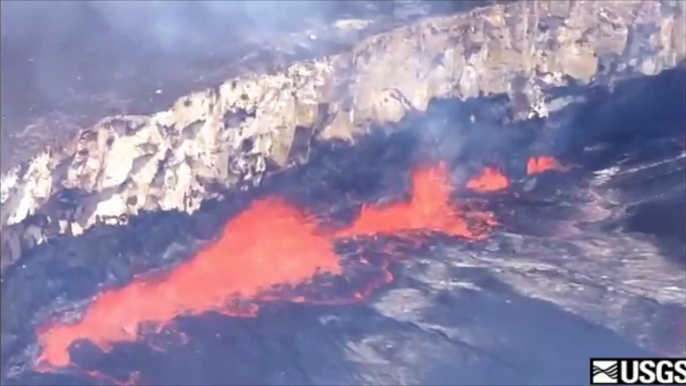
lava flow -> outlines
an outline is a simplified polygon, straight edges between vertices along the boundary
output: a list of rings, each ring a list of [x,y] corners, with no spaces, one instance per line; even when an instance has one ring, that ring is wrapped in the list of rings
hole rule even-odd
[[[340,275],[339,257],[333,252],[329,239],[317,235],[315,226],[296,209],[277,199],[267,199],[257,202],[227,225],[220,240],[170,272],[166,277],[155,280],[139,278],[126,287],[106,292],[98,296],[78,324],[54,326],[38,335],[44,350],[39,360],[54,366],[64,366],[70,363],[68,347],[77,339],[88,339],[105,351],[113,342],[137,340],[142,323],[165,324],[180,315],[197,315],[211,310],[230,315],[252,315],[256,310],[230,306],[233,300],[254,297],[262,289],[278,283],[300,283],[312,278],[319,270]]]
[[[483,193],[490,192],[494,192],[508,188],[509,184],[509,180],[498,169],[486,167],[481,174],[469,180],[466,185],[468,189]]]
[[[348,228],[336,233],[340,237],[344,237],[416,230],[425,230],[442,232],[450,235],[471,238],[479,238],[484,236],[483,232],[471,227],[466,218],[459,213],[458,208],[451,205],[450,200],[451,187],[448,181],[448,173],[446,165],[442,164],[435,168],[420,169],[415,172],[413,178],[413,197],[409,203],[397,203],[383,208],[363,207],[357,220]],[[487,213],[483,213],[482,220],[494,226],[494,220]]]
[[[553,170],[565,171],[569,170],[569,167],[562,166],[554,157],[550,156],[542,156],[538,157],[532,157],[528,159],[527,166],[527,174],[531,175],[532,174],[542,173],[543,172]]]
[[[40,331],[38,339],[43,349],[37,363],[39,369],[50,370],[71,364],[69,345],[80,339],[88,339],[106,352],[114,342],[139,340],[144,325],[152,325],[160,329],[182,315],[199,315],[210,310],[231,316],[253,316],[259,307],[249,301],[279,300],[278,296],[260,296],[276,286],[288,285],[293,286],[310,282],[319,274],[344,275],[340,257],[333,251],[336,238],[360,236],[411,230],[430,230],[468,238],[480,238],[495,221],[489,212],[462,213],[457,206],[451,205],[447,168],[443,165],[435,168],[425,168],[413,172],[413,197],[409,203],[398,203],[380,209],[364,207],[356,221],[346,228],[330,234],[322,233],[315,220],[298,209],[277,198],[268,198],[254,202],[249,208],[227,224],[222,236],[216,243],[201,251],[192,259],[180,265],[164,276],[156,278],[137,278],[126,287],[105,292],[97,297],[85,311],[80,321],[74,324],[57,324]],[[298,300],[308,302],[306,297]],[[250,306],[239,306],[247,302]]]

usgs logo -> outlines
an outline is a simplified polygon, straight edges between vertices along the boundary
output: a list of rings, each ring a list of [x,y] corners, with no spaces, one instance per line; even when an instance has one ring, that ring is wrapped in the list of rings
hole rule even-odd
[[[634,385],[686,385],[686,358],[601,358],[591,358],[591,377],[590,381],[591,385],[617,384]]]

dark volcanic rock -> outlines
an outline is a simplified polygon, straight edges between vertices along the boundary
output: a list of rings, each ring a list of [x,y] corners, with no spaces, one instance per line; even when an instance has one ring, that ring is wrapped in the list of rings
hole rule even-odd
[[[588,382],[588,357],[683,355],[684,303],[686,299],[683,239],[649,224],[657,222],[683,228],[683,203],[685,160],[683,146],[674,141],[684,124],[679,111],[661,122],[672,125],[646,139],[647,127],[609,126],[610,136],[580,135],[567,145],[585,150],[566,155],[565,162],[578,164],[571,172],[526,176],[522,168],[530,154],[539,154],[538,146],[524,140],[483,141],[474,133],[480,126],[495,133],[495,127],[471,123],[471,115],[485,110],[498,111],[499,100],[481,100],[450,106],[463,113],[451,118],[444,102],[429,109],[448,121],[436,126],[437,117],[408,117],[403,130],[385,130],[382,126],[352,147],[331,143],[313,149],[308,164],[275,175],[260,187],[246,192],[229,192],[223,200],[206,200],[196,213],[167,212],[145,213],[127,219],[125,226],[96,225],[77,237],[59,236],[31,249],[24,260],[8,269],[2,284],[2,384],[111,383],[102,374],[124,382],[136,370],[145,384],[579,384]],[[475,242],[428,234],[423,245],[403,244],[387,253],[383,247],[403,240],[390,237],[340,242],[335,249],[348,264],[362,255],[377,264],[393,252],[396,263],[391,268],[395,280],[358,305],[265,304],[255,318],[230,318],[212,313],[176,319],[174,329],[134,343],[120,343],[106,354],[86,340],[73,345],[71,353],[82,370],[71,369],[60,374],[38,374],[28,368],[36,353],[35,330],[52,313],[76,316],[92,296],[104,289],[126,285],[133,275],[163,271],[187,259],[219,234],[222,225],[257,197],[280,195],[307,208],[324,222],[349,222],[363,205],[408,197],[408,172],[414,165],[449,160],[456,184],[455,199],[470,198],[494,211],[500,223],[489,239]],[[460,188],[469,175],[493,161],[505,165],[512,182],[509,192],[480,196]],[[465,153],[426,145],[446,137],[466,138],[463,149],[481,146],[483,157],[471,152],[466,166],[455,160]],[[507,111],[502,111],[502,130],[512,130],[506,138],[528,138],[532,125],[549,129],[547,121],[507,123]],[[651,114],[663,115],[663,110],[648,110],[635,123],[649,125]],[[560,126],[555,134],[563,137],[570,126]],[[536,185],[525,189],[530,178],[536,178]],[[313,285],[312,293],[330,291]]]
[[[145,384],[587,384],[589,356],[684,356],[686,253],[683,236],[686,158],[684,148],[686,90],[683,67],[683,4],[667,2],[503,2],[474,10],[398,22],[375,18],[389,10],[373,10],[369,20],[326,20],[335,23],[293,39],[291,61],[276,69],[245,72],[244,76],[177,100],[168,110],[152,114],[175,100],[152,96],[141,115],[110,116],[2,176],[1,380],[3,384],[83,384],[124,382],[137,372]],[[357,290],[391,272],[394,280],[357,304],[322,305],[267,302],[254,317],[238,318],[211,313],[179,317],[170,325],[135,342],[118,343],[107,353],[85,339],[70,347],[76,367],[53,374],[36,372],[32,367],[39,349],[35,334],[51,320],[77,319],[100,292],[126,286],[139,274],[159,278],[217,239],[224,225],[257,198],[279,196],[308,210],[326,226],[348,224],[364,205],[380,205],[409,198],[409,170],[442,161],[449,165],[456,201],[493,211],[499,222],[488,239],[470,242],[438,234],[422,234],[422,244],[404,235],[338,240],[334,247],[348,270],[345,277],[319,278],[311,285],[292,290],[312,300],[351,299]],[[491,194],[468,191],[464,183],[487,166],[498,167],[509,177],[510,189]],[[552,154],[572,170],[526,175],[528,157]],[[340,46],[297,48],[304,41],[316,46],[315,40],[339,41]],[[157,96],[157,78],[140,87]],[[228,75],[220,71],[204,87],[215,86]],[[303,50],[313,56],[331,55],[307,62]]]

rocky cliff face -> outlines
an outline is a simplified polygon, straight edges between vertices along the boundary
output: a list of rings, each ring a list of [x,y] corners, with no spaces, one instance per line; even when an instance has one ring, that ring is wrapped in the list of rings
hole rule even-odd
[[[560,106],[561,100],[551,98],[550,90],[565,86],[598,84],[611,87],[619,79],[639,75],[653,75],[682,64],[686,55],[684,4],[678,1],[561,2],[522,2],[494,5],[458,15],[428,17],[360,41],[348,52],[292,65],[280,71],[231,79],[218,86],[182,97],[169,109],[149,116],[111,116],[80,132],[65,144],[50,148],[2,176],[2,271],[21,257],[21,251],[60,233],[79,234],[97,222],[121,223],[141,211],[165,210],[196,211],[204,199],[218,196],[225,188],[255,186],[268,173],[306,162],[313,142],[337,139],[351,142],[377,124],[400,121],[408,112],[425,111],[431,98],[469,98],[492,94],[506,94],[510,97],[513,120],[546,115]]]

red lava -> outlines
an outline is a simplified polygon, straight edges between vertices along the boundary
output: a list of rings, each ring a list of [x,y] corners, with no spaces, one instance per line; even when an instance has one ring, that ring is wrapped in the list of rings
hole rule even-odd
[[[478,192],[493,192],[505,189],[507,189],[509,185],[509,181],[507,177],[501,173],[498,169],[486,167],[481,174],[469,180],[466,185],[467,188]]]
[[[137,340],[142,323],[165,324],[180,315],[197,315],[211,310],[234,316],[252,315],[256,310],[233,306],[235,300],[255,297],[261,290],[276,284],[306,282],[319,272],[342,273],[338,258],[327,238],[317,235],[314,225],[296,209],[277,199],[266,199],[255,203],[227,225],[220,240],[198,254],[192,259],[178,266],[165,277],[154,280],[139,278],[124,288],[105,292],[95,299],[85,313],[81,321],[75,324],[53,326],[39,334],[39,340],[43,348],[39,361],[58,367],[70,365],[69,346],[78,339],[88,339],[104,350],[108,350],[113,342]]]
[[[410,203],[398,203],[381,208],[369,207],[363,207],[359,216],[350,227],[337,233],[338,237],[345,237],[417,230],[425,230],[442,232],[450,235],[471,238],[482,238],[486,234],[470,227],[466,219],[455,206],[450,203],[450,194],[452,189],[448,181],[448,170],[444,164],[440,164],[438,167],[417,169],[413,176],[413,195]]]
[[[364,207],[356,221],[331,235],[325,235],[318,227],[315,220],[293,206],[277,198],[268,198],[254,202],[250,207],[227,224],[220,239],[162,277],[139,277],[124,288],[107,291],[97,296],[78,322],[73,324],[54,324],[38,332],[38,342],[43,347],[35,368],[41,371],[49,371],[72,364],[68,347],[78,339],[88,339],[104,351],[108,351],[113,343],[138,340],[147,326],[153,326],[160,331],[177,317],[183,315],[198,315],[212,310],[230,316],[254,316],[259,307],[250,301],[287,300],[297,302],[310,302],[306,297],[287,298],[269,294],[269,289],[279,285],[297,285],[311,282],[317,274],[343,275],[340,258],[334,251],[335,238],[361,236],[412,230],[430,230],[467,238],[483,238],[495,221],[491,213],[470,209],[471,213],[463,213],[459,207],[451,204],[447,167],[441,165],[433,168],[423,168],[413,172],[413,195],[410,202],[391,205],[381,208]],[[355,293],[350,301],[361,300],[381,285],[393,280],[391,273],[386,270],[383,283],[376,283]]]
[[[569,167],[562,166],[554,157],[550,156],[541,156],[539,157],[532,157],[528,159],[527,166],[527,174],[530,175],[552,170],[565,171],[569,170]]]

